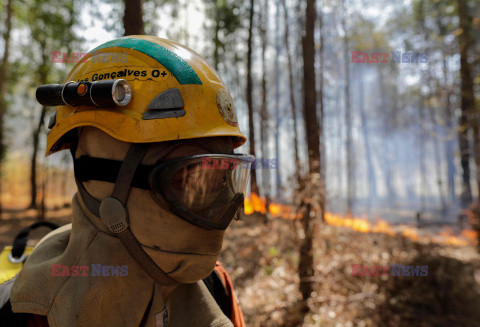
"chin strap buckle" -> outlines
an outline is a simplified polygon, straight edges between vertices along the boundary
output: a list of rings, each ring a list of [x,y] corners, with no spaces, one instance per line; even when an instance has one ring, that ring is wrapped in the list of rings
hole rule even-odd
[[[113,233],[117,234],[125,231],[128,227],[127,215],[127,211],[123,205],[121,201],[113,197],[107,197],[101,202],[99,210],[101,220],[109,229]]]

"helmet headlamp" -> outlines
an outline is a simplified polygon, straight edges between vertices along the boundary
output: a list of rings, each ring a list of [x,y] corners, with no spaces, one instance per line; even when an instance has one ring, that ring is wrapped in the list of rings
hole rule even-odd
[[[45,106],[52,106],[67,105],[71,106],[90,105],[94,105],[100,107],[115,106],[124,107],[130,102],[132,95],[131,89],[128,82],[123,79],[117,79],[115,80],[108,80],[89,82],[78,82],[71,81],[64,84],[49,84],[38,87],[36,91],[36,97],[38,102]]]

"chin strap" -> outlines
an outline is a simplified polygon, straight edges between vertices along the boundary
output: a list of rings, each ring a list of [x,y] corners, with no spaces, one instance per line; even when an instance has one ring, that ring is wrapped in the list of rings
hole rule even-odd
[[[136,170],[149,147],[149,144],[139,143],[131,145],[119,170],[112,195],[106,198],[102,201],[95,199],[85,188],[78,175],[79,167],[77,166],[75,158],[76,147],[72,147],[71,151],[74,161],[75,180],[81,197],[88,210],[94,215],[100,218],[109,229],[113,233],[119,238],[125,248],[144,271],[160,284],[165,285],[169,285],[178,284],[178,282],[168,275],[149,257],[133,234],[129,226],[126,205],[132,180]]]

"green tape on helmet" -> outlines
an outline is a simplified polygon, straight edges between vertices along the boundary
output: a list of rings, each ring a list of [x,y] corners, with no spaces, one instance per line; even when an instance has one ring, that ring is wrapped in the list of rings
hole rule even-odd
[[[201,80],[191,66],[184,60],[174,52],[160,45],[142,39],[132,38],[122,38],[107,42],[90,51],[90,53],[103,49],[111,47],[119,47],[131,49],[141,52],[156,60],[171,72],[181,85],[190,84],[202,84]]]

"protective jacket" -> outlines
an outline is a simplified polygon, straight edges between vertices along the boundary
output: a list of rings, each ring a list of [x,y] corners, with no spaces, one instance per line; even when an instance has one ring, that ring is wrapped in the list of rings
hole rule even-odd
[[[40,241],[20,272],[14,279],[0,285],[0,321],[10,326],[219,326],[244,326],[243,316],[234,295],[231,282],[224,269],[218,263],[214,273],[203,281],[189,284],[181,284],[169,286],[160,286],[136,264],[121,244],[119,240],[104,230],[102,225],[85,214],[75,196],[73,200],[73,212],[72,223],[53,231]],[[221,290],[218,286],[219,280],[225,288],[225,294],[221,294]]]

